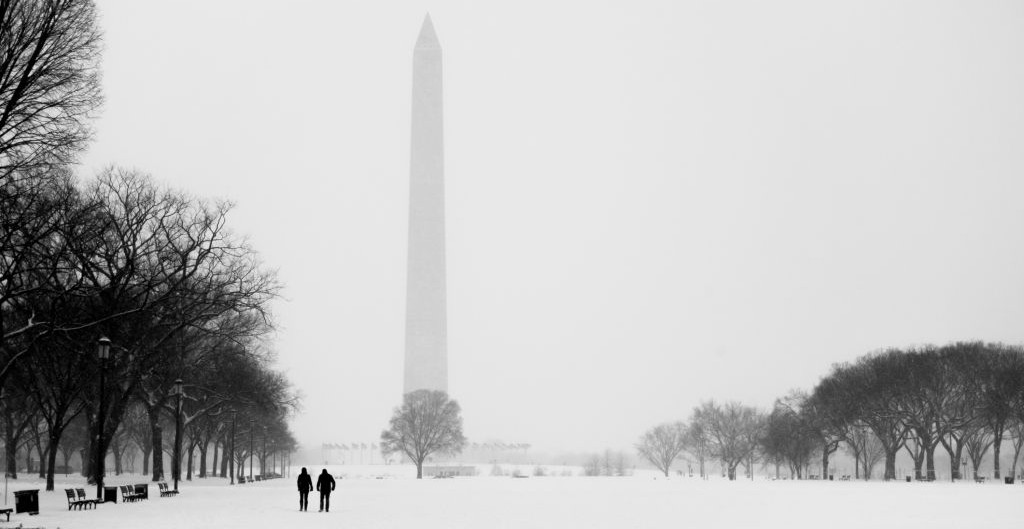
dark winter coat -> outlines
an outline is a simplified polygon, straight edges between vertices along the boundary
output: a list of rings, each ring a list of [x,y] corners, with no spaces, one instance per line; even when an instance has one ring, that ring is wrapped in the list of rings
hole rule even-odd
[[[310,474],[303,473],[298,476],[297,484],[299,492],[308,492],[313,489],[312,480]]]
[[[324,471],[318,478],[316,489],[323,493],[329,493],[335,489],[335,481],[333,477],[329,474]]]

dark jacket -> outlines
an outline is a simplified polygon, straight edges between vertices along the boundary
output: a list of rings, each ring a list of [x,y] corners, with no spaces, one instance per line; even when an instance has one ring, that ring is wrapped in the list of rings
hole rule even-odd
[[[325,471],[318,477],[316,488],[319,491],[323,493],[329,493],[335,489],[335,481],[333,477]]]
[[[299,492],[310,492],[313,488],[311,477],[309,474],[303,473],[298,476],[297,483]]]

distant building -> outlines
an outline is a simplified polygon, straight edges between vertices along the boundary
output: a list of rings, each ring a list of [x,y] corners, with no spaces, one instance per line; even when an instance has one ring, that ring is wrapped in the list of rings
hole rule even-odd
[[[442,478],[462,476],[476,476],[476,467],[472,466],[423,466],[423,477],[437,477]]]

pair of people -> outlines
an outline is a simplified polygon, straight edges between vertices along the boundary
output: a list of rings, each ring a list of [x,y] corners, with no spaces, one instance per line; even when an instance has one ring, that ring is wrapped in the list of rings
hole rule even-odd
[[[335,480],[324,468],[317,481],[316,486],[316,490],[320,492],[320,512],[329,511],[330,503],[330,494],[335,488]],[[298,478],[297,483],[300,496],[300,511],[306,511],[308,504],[308,493],[313,490],[313,486],[311,476],[307,473],[307,469],[303,467]]]

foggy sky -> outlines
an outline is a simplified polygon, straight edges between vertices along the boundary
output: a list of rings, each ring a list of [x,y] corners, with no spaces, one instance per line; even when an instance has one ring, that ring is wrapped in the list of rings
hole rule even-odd
[[[81,173],[88,176],[110,163],[142,169],[175,188],[235,201],[232,228],[246,235],[287,285],[286,299],[276,305],[278,362],[306,397],[293,428],[302,443],[375,441],[401,397],[412,49],[423,17],[429,10],[444,50],[450,393],[461,402],[470,441],[530,442],[539,449],[628,448],[649,425],[685,417],[702,399],[737,400],[765,407],[792,388],[810,389],[831,365],[882,347],[976,339],[1024,342],[1024,97],[1024,4],[1017,2],[692,2],[675,0],[619,2],[205,2],[99,1],[106,102]]]

